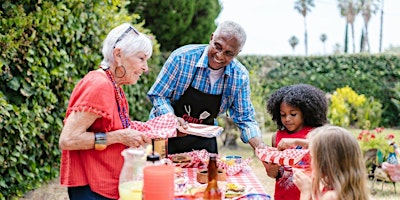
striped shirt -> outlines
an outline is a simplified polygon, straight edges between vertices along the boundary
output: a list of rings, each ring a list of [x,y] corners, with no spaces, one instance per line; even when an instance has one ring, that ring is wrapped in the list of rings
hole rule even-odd
[[[186,45],[174,51],[169,57],[165,63],[158,76],[156,81],[147,94],[153,105],[153,107],[150,113],[150,119],[170,112],[174,112],[172,106],[184,93],[190,84],[194,88],[204,93],[215,95],[223,94],[218,115],[228,112],[233,121],[240,129],[242,141],[246,143],[252,138],[260,135],[258,124],[255,120],[255,111],[250,99],[250,87],[249,74],[246,68],[237,60],[233,59],[230,64],[226,66],[222,78],[218,79],[212,87],[209,77],[210,71],[208,67],[208,45]]]

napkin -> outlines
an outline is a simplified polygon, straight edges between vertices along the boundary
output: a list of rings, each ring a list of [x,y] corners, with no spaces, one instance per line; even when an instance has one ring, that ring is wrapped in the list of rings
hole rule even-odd
[[[234,175],[240,172],[246,167],[247,167],[252,160],[252,158],[248,158],[243,160],[239,163],[236,163],[232,165],[227,164],[227,163],[222,160],[221,159],[217,160],[217,164],[219,168],[221,168],[225,169],[227,175],[229,176]]]
[[[162,115],[152,119],[146,122],[136,121],[131,121],[130,126],[131,129],[134,129],[145,133],[148,137],[152,139],[159,138],[164,138],[176,137],[177,135],[177,131],[176,131],[179,123],[176,118],[176,116],[172,113],[169,113]]]
[[[199,136],[204,137],[210,138],[215,137],[221,134],[223,130],[223,128],[219,126],[210,125],[198,124],[193,123],[189,123],[187,124],[188,128],[186,129],[185,129],[181,126],[178,127],[178,130],[183,133]]]
[[[279,164],[281,165],[288,166],[292,166],[296,164],[300,161],[301,161],[304,156],[306,156],[309,151],[308,149],[286,149],[282,151],[281,151],[274,147],[267,147],[263,148],[257,148],[256,151],[256,156],[262,161]]]

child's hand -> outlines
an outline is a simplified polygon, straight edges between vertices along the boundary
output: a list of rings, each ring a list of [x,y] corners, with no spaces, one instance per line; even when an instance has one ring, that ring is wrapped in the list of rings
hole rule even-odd
[[[293,148],[297,146],[296,143],[296,139],[292,138],[282,138],[278,144],[277,146],[278,150],[283,150]]]
[[[297,138],[282,138],[277,146],[278,150],[282,150],[300,147],[301,148],[308,148],[308,141],[307,139]]]
[[[310,192],[312,188],[311,189],[312,180],[310,176],[302,172],[300,169],[292,168],[293,172],[293,182],[298,188],[302,193],[305,192]]]

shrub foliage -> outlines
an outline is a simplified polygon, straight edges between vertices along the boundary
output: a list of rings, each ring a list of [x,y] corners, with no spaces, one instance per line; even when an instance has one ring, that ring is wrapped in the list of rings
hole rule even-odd
[[[126,1],[100,1],[96,0],[86,1],[69,0],[63,1],[38,1],[23,0],[19,1],[3,1],[0,10],[0,45],[1,49],[0,66],[0,104],[0,127],[1,131],[0,142],[0,199],[11,199],[24,194],[29,190],[36,188],[59,175],[59,169],[60,151],[58,147],[58,140],[61,130],[70,93],[77,82],[89,71],[97,68],[101,60],[101,49],[102,41],[112,28],[124,22],[135,24],[138,15],[129,15],[124,8]],[[130,96],[138,98],[129,98],[130,104],[136,110],[143,102],[138,101],[132,104],[137,99],[146,99],[142,91],[146,91],[153,80],[143,79],[144,84],[129,91]],[[150,31],[141,29],[143,24],[136,24],[137,29],[147,33]],[[144,119],[142,115],[136,114],[136,118]],[[159,46],[154,41],[156,53]],[[150,65],[156,65],[157,60],[153,60]]]

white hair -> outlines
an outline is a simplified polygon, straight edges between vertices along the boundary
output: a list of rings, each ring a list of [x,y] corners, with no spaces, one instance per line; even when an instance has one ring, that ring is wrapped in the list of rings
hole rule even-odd
[[[114,48],[120,48],[123,53],[127,55],[134,55],[141,52],[145,53],[146,57],[151,57],[152,53],[152,43],[150,39],[145,35],[139,32],[129,23],[123,23],[110,31],[107,36],[103,43],[102,53],[103,55],[103,59],[101,63],[102,68],[107,68],[111,65],[109,64],[114,62],[114,58],[113,53]],[[135,30],[129,30],[130,27]],[[126,33],[127,29],[129,31]]]
[[[239,50],[243,50],[242,49],[246,41],[247,36],[242,26],[235,22],[231,21],[223,21],[225,22],[221,22],[217,27],[214,33],[216,35],[220,34],[221,33],[228,35],[233,36],[239,41]]]

